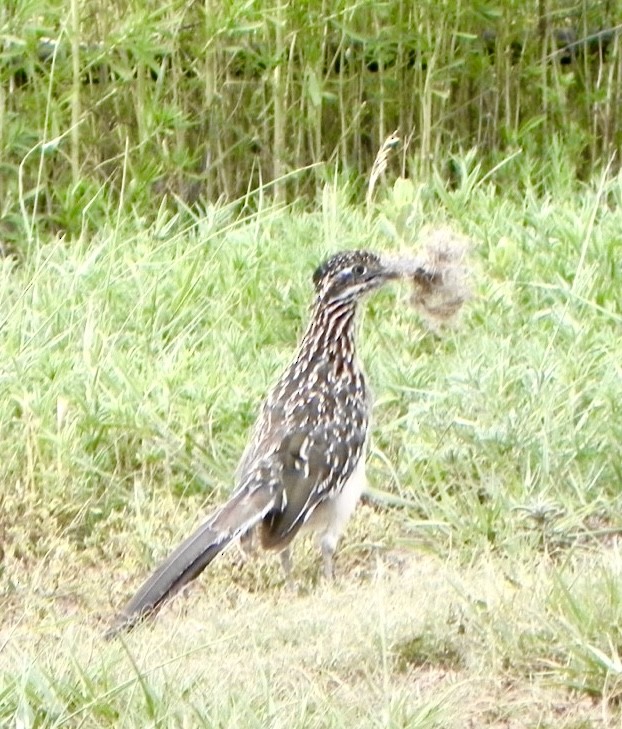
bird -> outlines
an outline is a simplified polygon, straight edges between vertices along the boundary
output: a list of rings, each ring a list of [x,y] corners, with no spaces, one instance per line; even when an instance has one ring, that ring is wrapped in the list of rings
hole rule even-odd
[[[356,352],[357,315],[361,299],[387,282],[404,276],[404,268],[388,257],[366,250],[349,250],[334,255],[318,266],[313,275],[315,296],[310,319],[294,357],[264,401],[236,471],[235,486],[231,496],[157,567],[115,618],[106,634],[109,638],[136,625],[196,577],[233,541],[258,533],[262,548],[279,552],[287,579],[291,570],[290,545],[296,535],[310,531],[317,533],[325,578],[333,579],[333,557],[339,540],[365,486],[365,458],[369,437],[372,396]]]

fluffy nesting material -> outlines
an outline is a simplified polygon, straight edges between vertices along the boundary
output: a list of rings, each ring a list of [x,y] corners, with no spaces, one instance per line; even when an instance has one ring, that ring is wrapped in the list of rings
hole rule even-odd
[[[413,287],[411,303],[422,315],[433,329],[453,321],[466,301],[472,298],[471,274],[467,259],[471,242],[465,237],[448,228],[437,228],[424,231],[422,236],[423,242],[422,250],[416,256],[403,259],[404,276],[411,279]]]

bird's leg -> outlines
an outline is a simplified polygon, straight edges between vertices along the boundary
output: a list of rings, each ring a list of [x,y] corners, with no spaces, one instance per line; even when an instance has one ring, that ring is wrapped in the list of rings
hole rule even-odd
[[[245,561],[256,555],[257,549],[255,529],[252,529],[241,536],[238,543],[240,552]]]
[[[330,582],[334,580],[333,558],[336,548],[336,541],[332,534],[324,534],[320,541],[320,547],[323,560],[323,570],[325,579]]]
[[[291,575],[292,569],[292,564],[290,547],[288,546],[281,551],[279,555],[281,563],[285,577],[286,584],[291,587],[292,584],[292,579]]]

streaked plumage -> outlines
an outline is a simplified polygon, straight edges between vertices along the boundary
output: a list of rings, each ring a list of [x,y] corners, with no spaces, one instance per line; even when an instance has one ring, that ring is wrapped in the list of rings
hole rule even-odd
[[[294,359],[270,392],[263,406],[237,470],[236,487],[230,499],[212,515],[158,567],[119,614],[109,634],[131,627],[200,573],[232,541],[258,527],[262,547],[284,553],[284,565],[289,565],[288,545],[302,528],[318,532],[326,576],[332,576],[332,557],[346,522],[354,509],[365,481],[364,460],[372,401],[355,350],[356,306],[364,294],[403,274],[401,269],[366,251],[350,251],[334,256],[317,269],[313,278],[317,295],[310,321]]]

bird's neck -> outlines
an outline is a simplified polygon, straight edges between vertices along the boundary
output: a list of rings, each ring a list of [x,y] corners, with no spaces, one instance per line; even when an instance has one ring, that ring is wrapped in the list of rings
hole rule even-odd
[[[357,311],[356,301],[334,301],[326,302],[320,299],[316,303],[309,324],[300,344],[297,360],[312,362],[319,360],[333,363],[338,371],[344,362],[351,366],[356,366],[355,353],[355,342]]]
[[[365,391],[365,378],[356,358],[355,345],[356,317],[356,302],[334,302],[328,303],[318,300],[314,308],[310,322],[293,360],[270,394],[269,403],[291,401],[293,410],[327,390],[333,393],[353,390],[357,392]]]

